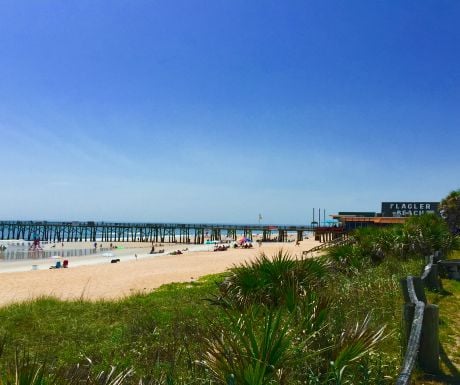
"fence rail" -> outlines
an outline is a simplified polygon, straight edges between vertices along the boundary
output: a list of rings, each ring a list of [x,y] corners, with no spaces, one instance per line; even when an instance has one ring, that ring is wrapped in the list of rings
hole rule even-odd
[[[409,276],[401,281],[402,288],[405,301],[403,307],[403,311],[406,328],[406,335],[409,336],[405,355],[401,370],[396,381],[395,385],[405,385],[409,383],[416,362],[424,372],[431,373],[435,373],[439,372],[439,338],[438,334],[439,316],[439,310],[437,305],[427,304],[424,287],[434,290],[441,290],[442,288],[438,272],[438,266],[439,254],[438,252],[428,258],[428,262],[423,271],[421,277],[417,277]]]
[[[420,301],[416,296],[412,275],[407,278],[407,290],[411,303],[415,305],[415,310],[410,333],[408,344],[401,371],[396,381],[396,385],[404,385],[408,384],[414,367],[415,365],[419,349],[425,306],[424,302]]]
[[[321,244],[310,249],[302,252],[302,255],[306,257],[308,254],[326,249],[332,247],[340,246],[348,244],[353,243],[353,238],[349,237],[344,234],[339,238],[334,239],[328,242]]]

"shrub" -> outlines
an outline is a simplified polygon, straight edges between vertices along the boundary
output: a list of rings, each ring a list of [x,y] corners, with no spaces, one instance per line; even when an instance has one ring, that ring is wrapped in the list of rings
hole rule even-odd
[[[298,300],[318,286],[327,273],[327,265],[321,260],[306,259],[296,260],[290,255],[281,250],[271,258],[262,253],[256,260],[231,268],[229,275],[220,285],[220,302],[241,310],[256,304],[261,304],[273,307],[284,305],[292,310]]]
[[[356,230],[351,236],[353,244],[330,248],[325,256],[339,271],[357,271],[371,264],[379,264],[386,258],[395,257],[405,261],[411,258],[422,258],[431,255],[436,251],[441,251],[445,256],[451,250],[458,246],[458,241],[450,232],[445,222],[438,216],[434,214],[423,214],[425,215],[409,217],[403,225],[396,225],[385,228],[368,227]]]

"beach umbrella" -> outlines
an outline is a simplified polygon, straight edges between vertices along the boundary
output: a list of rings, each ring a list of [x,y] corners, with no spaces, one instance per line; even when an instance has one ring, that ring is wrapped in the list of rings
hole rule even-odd
[[[102,256],[107,257],[114,257],[114,253],[110,252],[106,252],[102,254]]]
[[[238,243],[241,244],[248,242],[252,242],[251,241],[250,239],[246,237],[241,237],[243,238],[239,239]]]
[[[54,255],[49,258],[53,259],[58,259],[63,258],[59,255]]]

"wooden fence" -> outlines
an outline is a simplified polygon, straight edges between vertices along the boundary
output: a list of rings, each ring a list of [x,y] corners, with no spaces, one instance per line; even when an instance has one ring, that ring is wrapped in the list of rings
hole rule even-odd
[[[408,339],[406,351],[401,371],[396,381],[396,385],[404,385],[409,384],[410,378],[417,362],[421,370],[427,373],[439,373],[439,364],[440,348],[438,331],[439,319],[439,309],[437,305],[432,304],[428,304],[424,290],[425,287],[431,290],[439,291],[442,290],[441,282],[438,269],[439,254],[438,252],[429,257],[421,277],[415,277],[409,276],[401,281],[401,284],[405,302],[403,309],[405,328]]]
[[[460,260],[440,261],[440,252],[436,252],[427,258],[425,267],[420,277],[409,276],[401,281],[401,285],[405,303],[403,307],[404,323],[407,340],[407,345],[402,368],[396,380],[396,385],[408,385],[416,362],[423,372],[434,374],[439,373],[439,366],[440,348],[438,327],[439,323],[439,309],[437,305],[428,304],[424,289],[426,288],[433,291],[443,291],[439,268],[446,270],[445,265],[457,264],[453,274],[460,275]],[[336,246],[353,243],[353,237],[345,237],[325,243],[303,252],[305,258],[311,253]]]

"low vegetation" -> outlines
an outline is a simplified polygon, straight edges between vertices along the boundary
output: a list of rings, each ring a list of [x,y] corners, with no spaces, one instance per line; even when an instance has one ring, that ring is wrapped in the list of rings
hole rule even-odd
[[[26,303],[13,305],[0,309],[0,335],[4,336],[0,342],[0,384],[64,384],[83,383],[112,385],[137,383],[154,384],[228,384],[241,385],[290,384],[392,384],[398,370],[403,352],[403,338],[401,332],[401,297],[398,279],[409,274],[418,275],[425,262],[423,256],[438,250],[448,253],[457,243],[443,222],[431,215],[409,220],[406,225],[382,230],[364,229],[354,234],[354,244],[332,249],[321,258],[298,260],[282,251],[274,256],[261,255],[256,261],[235,267],[225,274],[210,276],[195,282],[167,285],[149,294],[140,294],[115,302],[63,302],[48,298]]]
[[[460,376],[460,319],[459,315],[460,303],[460,282],[453,280],[443,280],[443,287],[444,291],[441,293],[428,293],[428,299],[430,302],[438,305],[440,310],[440,326],[439,331],[440,343],[442,348],[443,354],[441,358],[441,362],[445,373],[453,375]],[[455,259],[460,259],[460,250],[452,252],[451,257]]]

